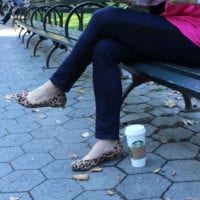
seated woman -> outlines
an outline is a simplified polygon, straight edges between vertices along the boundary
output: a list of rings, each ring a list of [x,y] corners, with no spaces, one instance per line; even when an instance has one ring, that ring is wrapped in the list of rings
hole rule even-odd
[[[74,162],[71,164],[73,170],[87,170],[105,161],[118,158],[123,155],[123,149],[119,139],[119,122],[122,92],[121,77],[120,71],[118,67],[118,63],[127,63],[147,59],[157,60],[165,62],[170,62],[178,64],[200,66],[200,13],[199,0],[168,0],[165,5],[165,11],[160,15],[156,15],[144,12],[112,7],[107,7],[97,10],[93,15],[87,27],[83,33],[70,54],[64,61],[48,81],[31,92],[22,92],[17,94],[16,98],[19,103],[26,107],[58,106],[63,107],[66,102],[65,92],[69,92],[74,84],[89,64],[93,62],[93,80],[96,108],[96,121],[95,134],[97,141],[88,154],[81,159]],[[118,0],[126,3],[130,6],[134,3],[130,0]]]

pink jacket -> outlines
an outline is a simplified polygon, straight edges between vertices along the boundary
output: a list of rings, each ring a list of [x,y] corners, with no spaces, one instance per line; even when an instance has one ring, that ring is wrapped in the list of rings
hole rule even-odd
[[[165,7],[165,11],[162,15],[172,24],[178,28],[182,33],[184,35],[195,44],[199,47],[200,47],[200,6],[198,5],[185,4],[173,5],[167,2],[166,1]],[[165,1],[166,0],[136,0],[136,5],[148,6],[152,6],[157,5]]]
[[[165,7],[165,11],[162,15],[171,23],[179,29],[182,33],[184,35],[189,39],[195,44],[199,47],[200,47],[200,6],[198,5],[185,4],[175,5],[170,4],[167,2]]]

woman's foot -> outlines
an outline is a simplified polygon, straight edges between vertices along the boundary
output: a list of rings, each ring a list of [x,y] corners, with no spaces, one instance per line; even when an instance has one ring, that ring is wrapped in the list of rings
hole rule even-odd
[[[97,142],[92,148],[89,153],[80,160],[78,160],[72,163],[71,166],[73,170],[77,171],[81,171],[88,170],[96,166],[105,161],[111,160],[119,158],[123,156],[123,148],[121,144],[120,144],[118,140],[98,140]]]
[[[47,106],[56,107],[64,107],[64,106],[66,102],[66,97],[64,93],[60,89],[53,85],[54,84],[50,81],[47,81],[47,82],[34,90],[30,92],[24,91],[20,92],[15,95],[16,100],[23,106],[31,108],[40,107],[49,107]]]

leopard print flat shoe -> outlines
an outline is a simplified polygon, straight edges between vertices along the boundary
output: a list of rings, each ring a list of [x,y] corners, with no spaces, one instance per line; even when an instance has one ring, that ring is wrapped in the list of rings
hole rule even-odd
[[[67,100],[65,94],[63,93],[58,94],[58,95],[51,98],[47,100],[40,103],[34,104],[29,102],[27,98],[28,93],[27,91],[24,91],[17,93],[15,96],[16,101],[20,104],[25,107],[31,108],[46,107],[64,107],[66,103]]]
[[[74,171],[83,171],[88,170],[99,165],[100,163],[111,160],[119,158],[123,156],[123,148],[121,144],[119,142],[114,148],[114,150],[103,154],[100,156],[96,158],[87,160],[78,160],[72,163],[71,166]]]

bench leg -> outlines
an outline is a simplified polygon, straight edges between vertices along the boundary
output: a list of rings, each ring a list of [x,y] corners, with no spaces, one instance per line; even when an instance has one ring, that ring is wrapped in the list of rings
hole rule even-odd
[[[40,37],[40,38],[38,42],[36,44],[33,51],[33,55],[36,56],[38,56],[36,54],[37,48],[42,41],[48,39],[46,38],[45,38],[41,36]]]
[[[198,111],[200,110],[200,108],[196,107],[192,105],[191,97],[187,95],[183,94],[182,95],[184,100],[185,106],[185,108],[181,111],[185,112],[189,112]]]
[[[132,80],[130,84],[127,86],[123,92],[122,97],[122,105],[124,101],[127,96],[131,91],[132,90],[137,86],[145,82],[146,82],[148,81],[140,77],[133,74],[131,74],[131,80]]]
[[[23,34],[22,39],[22,43],[24,43],[24,40],[27,33],[30,34],[30,31],[27,31]]]
[[[36,33],[32,33],[28,39],[26,45],[27,50],[29,47],[30,40],[31,40],[34,35],[36,35]]]
[[[22,27],[19,33],[18,37],[20,40],[22,32],[24,29],[23,27]]]
[[[50,60],[51,56],[56,49],[59,48],[63,49],[68,50],[66,46],[62,45],[58,44],[60,43],[54,42],[55,47],[52,49],[47,58],[46,63],[46,67],[43,68],[51,68],[49,67],[50,63]]]
[[[59,43],[54,43],[55,46],[54,47],[50,52],[47,58],[46,63],[46,67],[44,68],[49,68],[50,60],[51,56],[56,49],[59,48]]]

